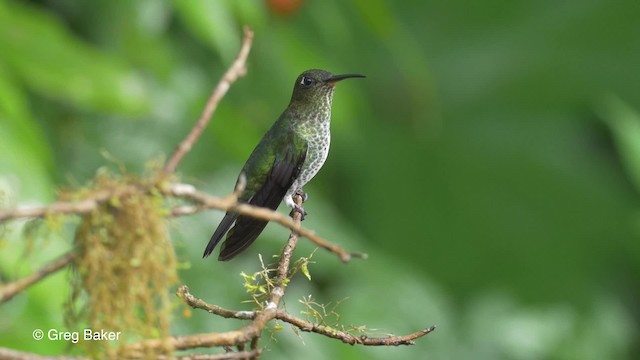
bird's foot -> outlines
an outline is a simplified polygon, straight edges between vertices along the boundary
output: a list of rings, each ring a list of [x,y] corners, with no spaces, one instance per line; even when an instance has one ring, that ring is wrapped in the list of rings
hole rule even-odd
[[[303,221],[308,213],[306,211],[302,206],[297,204],[295,200],[296,195],[302,197],[302,204],[307,200],[308,196],[302,189],[297,189],[291,196],[287,196],[285,199],[286,205],[292,208],[290,215],[292,218],[297,211],[301,216],[301,221]]]
[[[295,191],[294,196],[298,195],[302,197],[302,201],[303,203],[307,201],[308,197],[308,195],[307,193],[302,190],[304,189],[299,189]]]
[[[292,218],[297,211],[301,216],[300,222],[304,220],[306,215],[308,214],[303,207],[296,204],[295,204],[290,213],[290,215]]]

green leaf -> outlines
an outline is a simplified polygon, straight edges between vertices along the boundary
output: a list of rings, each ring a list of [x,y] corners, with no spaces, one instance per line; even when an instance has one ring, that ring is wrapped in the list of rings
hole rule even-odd
[[[3,55],[2,60],[31,88],[47,96],[66,101],[78,106],[94,109],[114,111],[129,114],[140,114],[147,111],[149,106],[145,88],[141,78],[129,68],[112,57],[81,41],[68,31],[59,20],[47,13],[16,2],[4,3],[0,1],[0,51]]]
[[[603,100],[600,106],[600,112],[603,119],[610,128],[621,158],[623,164],[631,180],[640,193],[640,114],[620,99],[614,96],[610,96]]]
[[[308,261],[304,261],[301,265],[300,270],[301,268],[301,271],[309,281],[311,281],[311,277],[310,273],[308,269]]]
[[[53,167],[51,150],[41,130],[29,112],[24,92],[16,82],[12,80],[10,74],[0,65],[0,190],[10,194],[10,199],[44,200],[52,195],[50,178],[48,172]],[[15,191],[17,195],[11,195]]]
[[[211,47],[217,51],[225,62],[230,63],[233,59],[240,43],[241,27],[231,20],[233,17],[231,13],[229,4],[225,1],[214,1],[200,0],[180,1],[174,1],[174,6],[185,25],[189,29],[204,42],[208,43]]]

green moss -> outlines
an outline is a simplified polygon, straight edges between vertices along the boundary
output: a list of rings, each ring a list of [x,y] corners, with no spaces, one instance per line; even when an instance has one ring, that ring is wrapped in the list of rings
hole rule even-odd
[[[177,282],[175,254],[165,224],[166,212],[163,208],[163,199],[154,189],[154,182],[128,177],[115,176],[103,171],[96,178],[91,186],[82,190],[84,196],[106,190],[119,195],[113,197],[83,217],[75,235],[75,245],[78,255],[74,264],[75,268],[72,284],[72,296],[67,309],[67,321],[77,329],[79,323],[85,323],[94,331],[106,330],[123,333],[119,341],[88,341],[83,343],[89,354],[99,357],[105,353],[117,358],[118,348],[132,341],[148,338],[161,338],[169,335],[171,305],[170,288]],[[161,349],[161,353],[169,353],[172,349]],[[153,358],[160,353],[149,354]]]

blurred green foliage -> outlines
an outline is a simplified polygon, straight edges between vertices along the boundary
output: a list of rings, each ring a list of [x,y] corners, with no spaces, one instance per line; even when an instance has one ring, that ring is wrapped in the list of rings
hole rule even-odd
[[[276,8],[287,1],[180,0],[0,1],[0,193],[3,207],[50,202],[57,187],[83,183],[111,159],[137,173],[148,161],[169,153],[194,123],[208,95],[239,47],[242,23],[251,25],[256,33],[247,76],[236,83],[221,104],[209,128],[178,169],[186,180],[211,193],[225,194],[232,189],[237,172],[259,138],[285,107],[296,75],[309,68],[368,74],[366,81],[339,85],[334,102],[332,149],[327,164],[306,190],[309,194],[307,226],[348,248],[370,253],[370,260],[335,266],[336,259],[319,251],[309,267],[313,280],[297,279],[287,295],[287,308],[294,313],[305,308],[295,300],[312,294],[318,303],[343,300],[339,308],[342,324],[365,325],[375,334],[411,332],[434,323],[440,328],[411,348],[353,348],[319,336],[302,334],[302,340],[286,327],[277,332],[264,358],[355,359],[631,359],[640,357],[638,330],[640,286],[640,159],[640,43],[636,0],[439,2],[407,1],[305,1],[286,17]],[[245,298],[239,273],[259,270],[258,251],[267,258],[278,251],[287,232],[272,225],[244,257],[228,264],[200,260],[200,253],[222,213],[214,212],[177,220],[172,233],[182,263],[181,279],[198,296],[226,307],[239,308]],[[0,307],[0,345],[52,354],[74,348],[64,343],[31,339],[34,328],[62,328],[61,306],[68,294],[67,275],[60,273]],[[70,247],[73,227],[38,244],[38,251],[25,258],[18,224],[9,226],[0,253],[1,279],[24,275]],[[230,329],[239,325],[198,312],[185,319],[177,310],[173,332],[179,334]],[[299,253],[307,256],[314,248],[303,242]]]

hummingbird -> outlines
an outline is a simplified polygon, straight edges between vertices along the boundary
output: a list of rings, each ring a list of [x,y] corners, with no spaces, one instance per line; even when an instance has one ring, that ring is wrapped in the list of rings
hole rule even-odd
[[[243,177],[246,185],[238,197],[239,202],[276,210],[282,201],[294,211],[299,211],[304,217],[306,213],[303,208],[294,202],[293,197],[296,193],[304,194],[301,188],[316,175],[329,155],[331,108],[335,86],[339,81],[350,78],[364,78],[364,75],[352,74],[334,75],[324,70],[314,69],[305,71],[296,78],[291,99],[288,106],[256,146],[244,165],[236,182],[236,187]],[[230,260],[251,245],[264,229],[268,222],[228,211],[214,232],[204,252],[203,257],[208,257],[226,233],[226,237],[217,260],[223,261]]]

